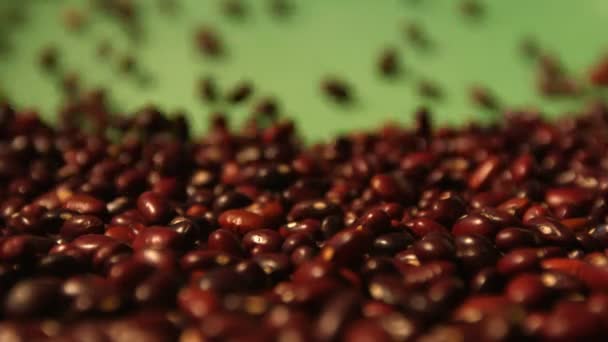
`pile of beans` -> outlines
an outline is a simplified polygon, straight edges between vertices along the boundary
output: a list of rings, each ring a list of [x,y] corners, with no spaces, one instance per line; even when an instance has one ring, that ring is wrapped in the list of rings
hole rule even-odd
[[[9,341],[282,341],[593,341],[608,338],[608,107],[596,103],[574,115],[549,123],[533,112],[509,112],[498,125],[434,129],[427,111],[419,110],[412,129],[390,125],[374,131],[343,135],[328,143],[302,145],[292,122],[255,116],[239,131],[231,130],[224,115],[214,115],[207,135],[192,139],[183,116],[168,117],[151,106],[130,117],[108,115],[99,94],[65,108],[56,127],[44,123],[32,111],[16,111],[6,104],[0,106],[0,340]]]

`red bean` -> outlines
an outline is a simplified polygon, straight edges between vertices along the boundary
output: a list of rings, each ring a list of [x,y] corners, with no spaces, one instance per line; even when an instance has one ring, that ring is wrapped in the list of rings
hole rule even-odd
[[[145,228],[141,233],[139,233],[133,241],[133,249],[138,250],[149,248],[154,249],[167,249],[178,250],[184,248],[184,242],[183,237],[177,232],[166,227],[155,226]]]
[[[207,245],[209,249],[214,250],[221,251],[229,254],[236,255],[242,255],[243,249],[240,243],[239,238],[233,231],[225,229],[217,229],[210,234],[208,238]]]
[[[520,249],[515,249],[506,254],[499,259],[497,264],[497,268],[500,273],[504,275],[509,275],[523,272],[536,270],[539,266],[540,259],[538,250],[531,248],[518,248]]]
[[[520,274],[511,280],[507,285],[505,291],[506,295],[511,301],[528,307],[539,306],[545,303],[550,295],[550,291],[543,283],[540,276],[533,274]]]
[[[243,237],[242,244],[244,248],[248,250],[253,254],[262,253],[275,252],[279,251],[283,242],[282,238],[276,231],[268,229],[251,230]]]
[[[333,263],[337,265],[345,265],[354,263],[362,258],[364,253],[367,252],[371,244],[370,238],[366,232],[359,228],[354,228],[356,229],[345,230],[335,235],[329,240],[326,243],[321,251],[320,257],[325,261]]]
[[[476,234],[492,239],[496,234],[500,228],[499,226],[490,220],[485,217],[478,214],[471,214],[465,216],[461,218],[456,222],[452,228],[452,233],[457,236],[460,235]]]
[[[493,156],[484,161],[473,171],[468,180],[468,184],[471,189],[477,190],[487,185],[489,181],[499,170],[501,166],[501,162],[499,158]]]
[[[441,233],[443,232],[447,232],[446,228],[431,219],[423,218],[418,217],[406,223],[410,229],[414,232],[415,236],[422,237],[430,233],[437,232]]]
[[[243,234],[253,230],[256,230],[265,228],[266,223],[263,216],[251,212],[240,209],[232,209],[224,212],[219,216],[218,220],[221,226],[224,228],[232,230],[240,234]]]
[[[143,217],[147,222],[152,224],[157,223],[162,223],[167,220],[170,214],[170,208],[166,198],[160,194],[153,192],[144,192],[138,197],[137,202],[137,207],[139,211]]]
[[[99,215],[105,213],[106,210],[104,202],[94,197],[88,195],[82,194],[77,194],[72,196],[65,202],[64,207],[67,210],[75,212],[81,214]]]
[[[95,216],[87,215],[74,215],[64,222],[60,230],[60,234],[63,238],[67,240],[71,240],[79,236],[87,234],[100,234],[104,232],[104,225],[102,220]]]
[[[564,187],[560,188],[555,188],[547,190],[545,197],[545,202],[554,207],[565,204],[580,206],[588,205],[593,198],[593,193],[588,190],[580,188],[568,187]]]
[[[525,229],[516,227],[508,227],[501,230],[496,234],[495,239],[495,243],[498,248],[504,251],[509,251],[516,248],[531,247],[536,247],[539,243],[539,239],[536,233],[530,230]]]
[[[526,223],[530,226],[537,232],[540,238],[548,243],[566,247],[572,247],[577,245],[576,236],[559,222],[551,219],[538,217],[530,220]]]

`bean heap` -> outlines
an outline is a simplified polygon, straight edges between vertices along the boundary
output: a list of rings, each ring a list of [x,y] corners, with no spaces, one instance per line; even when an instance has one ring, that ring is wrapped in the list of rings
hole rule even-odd
[[[532,112],[509,112],[499,124],[433,129],[428,112],[420,109],[412,129],[389,125],[374,131],[343,135],[330,142],[306,146],[300,142],[293,123],[273,116],[265,121],[256,115],[239,131],[231,130],[224,115],[213,116],[208,134],[192,140],[183,116],[167,116],[151,106],[128,118],[109,114],[100,93],[66,107],[57,126],[48,126],[32,111],[15,111],[6,103],[0,108],[0,254],[1,340],[6,341],[339,341],[591,341],[608,338],[608,157],[608,106],[592,104],[576,115],[549,122]]]

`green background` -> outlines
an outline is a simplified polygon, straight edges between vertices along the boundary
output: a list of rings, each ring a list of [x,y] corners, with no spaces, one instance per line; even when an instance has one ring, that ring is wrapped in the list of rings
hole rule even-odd
[[[12,25],[6,20],[2,21],[2,40],[12,48],[0,54],[0,90],[19,107],[38,108],[44,118],[52,120],[60,100],[57,80],[42,72],[36,63],[41,46],[56,44],[61,50],[61,63],[64,69],[81,73],[83,82],[87,87],[100,86],[110,89],[112,101],[125,111],[132,111],[148,103],[153,103],[168,111],[183,109],[189,113],[193,127],[199,132],[205,127],[208,113],[225,108],[236,123],[241,122],[258,97],[275,96],[280,99],[282,113],[295,119],[310,141],[348,130],[376,127],[389,119],[408,123],[414,109],[423,104],[431,108],[437,122],[453,124],[475,119],[487,121],[499,114],[480,110],[470,102],[466,91],[474,84],[486,84],[504,105],[511,107],[535,106],[552,116],[580,105],[574,100],[546,100],[538,96],[534,86],[534,69],[531,61],[522,57],[519,47],[522,37],[534,36],[544,49],[559,56],[570,71],[581,76],[608,48],[608,2],[604,0],[486,0],[484,16],[476,20],[463,16],[456,0],[293,0],[294,15],[283,19],[273,16],[268,9],[269,1],[255,0],[243,1],[249,11],[241,21],[226,17],[220,9],[221,0],[181,0],[173,15],[162,14],[156,0],[137,1],[143,33],[140,40],[131,40],[114,20],[92,9],[91,1],[43,0],[1,0],[4,14],[14,8],[24,11],[24,25]],[[196,80],[203,75],[213,75],[222,89],[227,90],[241,80],[253,80],[256,87],[255,97],[246,103],[228,109],[222,105],[211,106],[200,101],[195,93]],[[201,25],[210,25],[221,35],[228,53],[225,59],[213,60],[200,55],[193,44],[193,31]],[[340,107],[320,95],[319,83],[327,75],[337,75],[352,84],[356,95],[355,104]],[[376,62],[380,51],[389,46],[396,47],[405,71],[395,80],[383,80],[377,73]],[[417,22],[424,28],[433,44],[430,50],[415,49],[404,37],[402,28],[405,22]],[[134,54],[141,69],[151,80],[146,85],[118,71],[116,59],[123,54]],[[68,32],[62,24],[62,13],[70,6],[87,11],[89,20],[82,32]],[[418,96],[416,81],[426,79],[439,83],[445,96],[439,101],[431,101]],[[102,62],[96,55],[97,44],[103,39],[111,39],[115,52],[111,59]]]

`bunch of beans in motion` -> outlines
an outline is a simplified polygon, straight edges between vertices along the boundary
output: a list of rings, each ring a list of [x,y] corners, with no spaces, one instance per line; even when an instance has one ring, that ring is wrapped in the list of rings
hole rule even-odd
[[[279,119],[264,123],[254,117],[240,130],[231,130],[224,116],[214,115],[207,135],[191,139],[183,116],[167,117],[151,106],[130,117],[111,116],[96,97],[65,107],[58,124],[50,127],[31,111],[16,111],[6,104],[0,107],[0,341],[15,341],[387,341],[606,341],[608,334],[608,107],[594,103],[572,116],[548,123],[533,112],[510,112],[496,125],[433,129],[428,113],[420,109],[411,129],[389,125],[374,131],[346,134],[326,143],[303,145],[291,122]]]

